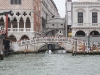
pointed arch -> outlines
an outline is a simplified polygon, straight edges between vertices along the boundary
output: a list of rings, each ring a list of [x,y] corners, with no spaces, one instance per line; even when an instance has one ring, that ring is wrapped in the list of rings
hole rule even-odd
[[[22,17],[21,16],[19,23],[19,28],[24,28],[24,21]]]
[[[31,27],[30,23],[30,19],[28,17],[26,20],[26,28],[30,28]]]
[[[4,20],[2,16],[0,19],[0,30],[3,30],[4,28]]]
[[[13,28],[17,28],[17,21],[16,17],[14,17],[12,25],[13,25]]]

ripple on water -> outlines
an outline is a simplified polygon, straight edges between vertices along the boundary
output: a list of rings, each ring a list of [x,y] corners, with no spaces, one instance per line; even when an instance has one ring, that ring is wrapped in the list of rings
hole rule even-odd
[[[45,54],[31,54],[23,55],[25,54],[21,54],[17,55],[13,55],[9,57],[4,58],[4,60],[2,61],[0,61],[0,75],[100,75],[100,66],[99,68],[100,60],[99,62],[100,56],[98,55],[95,56],[91,55],[83,55],[71,56],[71,54],[53,54],[49,55]]]

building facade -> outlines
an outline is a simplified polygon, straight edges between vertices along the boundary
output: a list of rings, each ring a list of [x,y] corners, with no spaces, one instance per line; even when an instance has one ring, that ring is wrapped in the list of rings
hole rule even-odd
[[[83,37],[88,36],[100,36],[100,0],[90,0],[92,1],[88,0],[84,0],[86,1],[81,0],[80,1],[72,2],[70,3],[73,5],[69,6],[72,8],[72,13],[71,11],[72,17],[72,24],[71,29],[72,27],[72,36],[85,36]],[[66,15],[68,15],[67,12]],[[68,8],[67,6],[66,8]],[[67,20],[68,22],[68,19]]]
[[[43,32],[42,30],[43,34],[44,35],[45,35],[47,31],[46,26],[46,24],[48,21],[49,20],[56,16],[59,16],[58,10],[56,6],[56,5],[53,0],[42,0],[41,7],[42,5],[41,11],[42,9],[41,13],[42,21],[42,28]]]
[[[56,16],[55,17],[49,20],[48,21],[46,24],[46,31],[47,31],[46,35],[49,36],[59,36],[57,37],[62,36],[66,35],[65,34],[65,18],[61,18]]]
[[[36,37],[34,36],[38,36],[42,33],[40,33],[41,27],[41,0],[0,0],[0,13],[5,12],[11,10],[13,13],[13,15],[8,15],[8,36],[14,39],[19,40],[26,38],[30,39],[31,38]],[[0,15],[0,25],[3,25],[5,28],[6,23],[6,19],[5,15]]]
[[[72,0],[66,0],[65,6],[66,6],[65,12],[66,10],[65,21],[66,33],[65,34],[66,36],[70,36],[72,23]]]

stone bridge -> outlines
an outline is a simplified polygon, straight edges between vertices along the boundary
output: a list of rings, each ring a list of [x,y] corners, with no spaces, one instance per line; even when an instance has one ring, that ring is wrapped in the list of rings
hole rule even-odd
[[[66,37],[39,37],[41,38],[36,38],[28,40],[27,39],[25,40],[26,39],[19,41],[21,42],[13,42],[11,47],[13,47],[11,48],[15,51],[25,51],[26,49],[31,52],[31,51],[34,52],[38,52],[38,49],[39,51],[42,47],[47,45],[48,44],[57,44],[63,48],[67,51],[68,50],[72,50],[73,46],[75,43],[75,41],[77,41],[77,45],[83,44],[83,41],[82,40],[78,40]]]

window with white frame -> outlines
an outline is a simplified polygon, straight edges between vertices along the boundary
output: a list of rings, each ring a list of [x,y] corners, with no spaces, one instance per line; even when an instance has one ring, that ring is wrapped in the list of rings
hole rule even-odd
[[[92,23],[97,23],[97,12],[92,12]]]
[[[78,12],[78,23],[83,23],[83,12]]]

